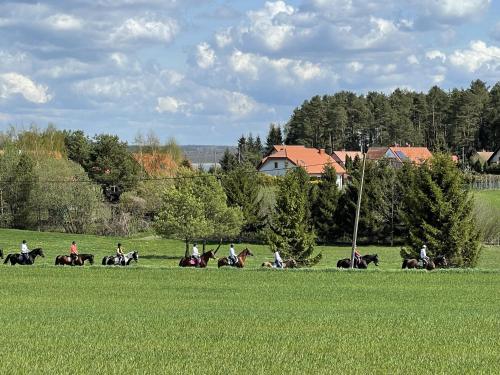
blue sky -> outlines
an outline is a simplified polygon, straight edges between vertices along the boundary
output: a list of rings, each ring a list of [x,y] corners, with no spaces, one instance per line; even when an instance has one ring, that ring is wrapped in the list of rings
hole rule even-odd
[[[162,141],[174,136],[181,144],[234,144],[239,135],[250,132],[265,136],[270,122],[285,124],[295,107],[312,96],[347,90],[363,93],[370,91],[390,92],[397,87],[425,92],[435,84],[444,88],[465,87],[478,77],[491,86],[500,80],[500,0],[309,0],[275,1],[171,0],[82,0],[50,1],[0,1],[0,130],[12,125],[21,128],[36,124],[43,127],[52,122],[60,129],[81,129],[90,134],[113,133],[132,143],[138,132],[154,131]]]

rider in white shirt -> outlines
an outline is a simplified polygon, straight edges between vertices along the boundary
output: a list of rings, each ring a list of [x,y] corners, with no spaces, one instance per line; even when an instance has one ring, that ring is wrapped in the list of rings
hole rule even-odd
[[[281,257],[278,250],[276,250],[274,254],[275,260],[274,259],[274,264],[276,268],[283,268],[282,258]]]
[[[196,242],[195,244],[194,242],[192,250],[192,258],[196,260],[197,264],[201,263],[200,262],[200,257]]]
[[[26,240],[23,240],[21,246],[21,252],[20,250],[21,255],[25,258],[26,261],[29,261],[29,248],[28,248]]]
[[[426,266],[429,260],[429,258],[426,253],[427,249],[427,245],[426,247],[425,243],[420,251],[420,259],[421,259],[423,263],[423,267],[427,267]]]
[[[234,246],[232,243],[230,246],[229,255],[228,259],[229,259],[231,265],[234,265],[238,263],[238,259],[235,252]]]

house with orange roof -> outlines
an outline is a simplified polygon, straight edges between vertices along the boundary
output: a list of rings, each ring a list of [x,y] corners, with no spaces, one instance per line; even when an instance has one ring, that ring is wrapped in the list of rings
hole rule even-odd
[[[353,162],[356,157],[357,157],[361,160],[363,157],[363,153],[360,151],[347,151],[343,150],[339,151],[333,151],[331,155],[333,159],[343,166],[345,169],[347,158],[350,158]]]
[[[330,165],[335,169],[337,176],[337,186],[342,189],[343,183],[343,179],[346,172],[345,168],[338,162],[328,155],[324,149],[308,148],[304,146],[291,145],[274,145],[271,153],[261,161],[258,167],[259,171],[272,176],[282,176],[286,174],[287,170],[296,167],[303,167],[311,177],[321,178],[326,165]]]
[[[432,153],[425,147],[417,147],[407,146],[403,147],[399,146],[392,146],[388,147],[370,147],[367,152],[367,160],[378,160],[385,159],[395,166],[401,166],[403,162],[410,162],[419,165],[423,163],[432,157]]]

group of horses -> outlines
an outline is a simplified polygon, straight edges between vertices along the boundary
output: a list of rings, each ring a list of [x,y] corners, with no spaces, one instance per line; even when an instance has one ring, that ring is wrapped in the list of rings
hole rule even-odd
[[[4,264],[10,262],[11,265],[33,265],[38,256],[45,257],[45,255],[42,248],[36,248],[27,253],[27,256],[17,253],[12,253],[7,255],[4,261]],[[69,255],[58,255],[55,260],[55,265],[83,266],[87,262],[92,265],[94,262],[94,254],[78,254],[74,259]],[[117,265],[126,266],[133,260],[137,263],[139,256],[137,251],[132,251],[124,255],[122,259],[115,255],[105,256],[102,261],[102,265]],[[0,258],[3,259],[3,250],[0,248]]]
[[[193,267],[206,268],[210,259],[217,259],[216,254],[220,247],[220,244],[215,250],[211,250],[206,252],[204,251],[198,260],[190,256],[186,256],[182,258],[179,263],[179,267]],[[254,256],[250,249],[246,248],[237,255],[237,262],[233,262],[227,257],[222,257],[217,260],[217,264],[218,268],[222,267],[227,266],[238,268],[244,268],[246,260],[248,256]],[[293,268],[297,267],[297,262],[293,259],[288,259],[282,263],[282,268]],[[264,262],[261,267],[273,268],[274,264],[270,262]]]
[[[445,255],[438,255],[424,263],[415,258],[408,258],[403,260],[402,269],[421,269],[432,270],[438,267],[446,267],[448,264]],[[180,259],[179,267],[195,267],[206,268],[210,259],[217,259],[216,254],[220,247],[220,243],[216,250],[204,251],[198,260],[188,255]],[[44,253],[42,248],[37,248],[30,251],[27,256],[17,253],[11,253],[6,256],[4,263],[27,265],[32,265],[38,256],[45,257]],[[79,254],[75,259],[67,255],[60,255],[56,257],[55,265],[61,265],[82,266],[86,263],[94,264],[94,254]],[[138,262],[139,256],[138,251],[131,251],[122,258],[115,255],[105,256],[102,260],[102,265],[109,265],[128,266],[133,261]],[[250,249],[246,248],[237,255],[237,262],[231,262],[228,257],[219,258],[217,263],[218,267],[229,266],[240,268],[244,267],[247,257],[253,255]],[[369,264],[373,262],[377,267],[379,263],[378,254],[366,254],[358,259],[354,259],[354,268],[361,269],[367,269]],[[351,258],[344,258],[337,262],[337,268],[351,268]],[[282,263],[282,268],[297,268],[297,262],[293,259],[288,259]],[[273,268],[274,264],[270,262],[264,262],[261,267]],[[0,248],[0,260],[4,257],[3,250]]]

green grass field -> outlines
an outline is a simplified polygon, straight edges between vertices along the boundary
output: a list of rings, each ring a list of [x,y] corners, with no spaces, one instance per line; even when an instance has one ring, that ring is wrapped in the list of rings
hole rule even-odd
[[[56,254],[66,253],[73,236],[61,234],[0,230],[0,246],[6,251],[18,251],[20,241],[25,237],[31,247],[43,246],[48,257],[31,267],[1,265],[0,270],[0,300],[2,304],[2,323],[0,373],[79,373],[258,374],[381,373],[500,373],[500,248],[489,247],[483,253],[478,270],[401,271],[398,249],[370,247],[362,252],[378,252],[381,258],[381,266],[365,271],[334,270],[335,260],[348,254],[349,248],[323,247],[324,259],[315,269],[283,270],[260,270],[260,263],[271,255],[265,247],[252,246],[255,257],[249,261],[248,269],[216,269],[212,263],[209,269],[179,269],[174,258],[184,254],[181,242],[146,238],[124,239],[76,236],[81,252],[94,252],[98,257],[112,252],[119,239],[128,249],[139,249],[139,263],[127,268],[94,266],[78,268],[52,266]]]
[[[479,202],[484,202],[493,207],[496,207],[499,211],[500,209],[500,190],[482,190],[478,191],[474,191],[474,193],[475,199],[481,201]]]

